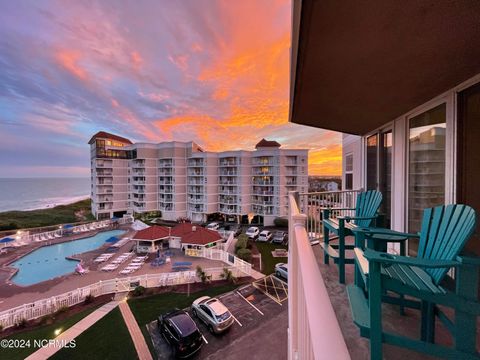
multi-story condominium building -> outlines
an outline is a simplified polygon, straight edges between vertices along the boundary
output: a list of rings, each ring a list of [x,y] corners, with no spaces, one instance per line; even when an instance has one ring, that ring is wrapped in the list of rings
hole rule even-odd
[[[130,140],[104,132],[99,132],[93,136],[89,143],[91,147],[92,211],[97,218],[108,218],[125,214],[159,211],[164,220],[174,220],[180,217],[187,217],[196,222],[203,222],[222,215],[226,221],[242,223],[256,223],[273,224],[275,217],[283,217],[287,215],[288,208],[287,195],[290,190],[308,191],[308,150],[281,149],[278,142],[263,140],[258,143],[255,151],[206,152],[193,142],[164,142],[156,144],[142,143],[133,144]]]

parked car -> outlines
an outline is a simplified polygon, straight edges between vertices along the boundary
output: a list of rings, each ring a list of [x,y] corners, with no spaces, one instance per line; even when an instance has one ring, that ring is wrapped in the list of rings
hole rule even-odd
[[[158,318],[158,326],[160,333],[170,345],[172,349],[174,357],[183,358],[189,357],[199,351],[203,344],[203,340],[202,335],[197,326],[187,312],[176,309]]]
[[[205,227],[208,229],[213,230],[218,230],[220,228],[220,224],[217,222],[213,222],[209,224]]]
[[[242,232],[242,227],[238,224],[234,224],[229,227],[229,231],[233,231],[234,233],[234,237],[238,237]]]
[[[281,244],[285,243],[288,241],[287,238],[287,233],[283,231],[276,231],[273,235],[272,239],[272,243]]]
[[[257,241],[266,242],[270,241],[271,240],[273,235],[271,231],[267,230],[263,230],[259,235]]]
[[[251,239],[255,239],[259,235],[260,231],[258,227],[249,227],[246,232],[247,237]]]
[[[234,318],[226,306],[218,299],[207,296],[204,296],[199,298],[192,303],[192,314],[204,322],[211,333],[219,334],[227,330],[234,323]]]
[[[287,280],[288,280],[288,268],[287,264],[283,263],[277,263],[275,266],[275,274],[277,277],[281,277]]]

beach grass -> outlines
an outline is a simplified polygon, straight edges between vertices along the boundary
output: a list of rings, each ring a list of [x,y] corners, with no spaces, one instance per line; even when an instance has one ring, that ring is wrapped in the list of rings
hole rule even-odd
[[[57,206],[53,208],[27,211],[14,211],[0,212],[0,230],[6,230],[30,228],[50,226],[55,225],[90,220],[95,220],[90,209],[91,199],[87,199],[70,204]]]
[[[6,340],[23,341],[24,346],[0,347],[0,359],[19,360],[24,359],[40,348],[34,346],[34,340],[47,340],[55,338],[55,330],[58,329],[66,330],[88,315],[98,307],[93,307],[77,313],[65,319],[58,321],[53,324],[44,326],[5,337]],[[29,342],[29,346],[27,346],[27,341]]]
[[[54,360],[66,359],[70,360],[80,360],[89,359],[93,360],[122,359],[137,359],[137,354],[132,340],[119,308],[117,307],[80,335],[75,340],[76,348],[64,348],[59,351],[49,359]]]

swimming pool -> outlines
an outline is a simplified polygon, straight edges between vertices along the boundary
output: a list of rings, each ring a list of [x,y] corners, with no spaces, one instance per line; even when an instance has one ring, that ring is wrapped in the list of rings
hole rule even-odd
[[[34,251],[10,264],[11,266],[20,270],[12,277],[11,281],[18,285],[25,286],[31,285],[73,272],[78,261],[65,259],[69,256],[86,252],[93,250],[105,244],[105,241],[112,236],[120,236],[125,232],[121,230],[113,230],[99,233],[94,236],[63,243],[42,247]]]

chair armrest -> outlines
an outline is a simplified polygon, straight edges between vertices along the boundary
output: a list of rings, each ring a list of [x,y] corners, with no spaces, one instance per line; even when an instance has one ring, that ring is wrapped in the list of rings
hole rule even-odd
[[[337,219],[342,219],[348,222],[352,220],[368,220],[375,219],[379,216],[377,215],[369,217],[351,216],[337,216]]]
[[[333,211],[337,211],[352,210],[356,210],[356,208],[328,208],[328,210]]]
[[[358,227],[360,228],[352,229],[353,232],[361,232],[365,234],[366,236],[379,235],[388,235],[402,237],[415,238],[419,238],[421,234],[417,233],[405,233],[393,230],[380,228],[374,228]]]
[[[458,258],[457,259],[460,263],[465,264],[471,265],[480,266],[480,258],[471,256],[460,255],[456,257]]]
[[[400,264],[419,267],[422,268],[444,268],[457,267],[462,265],[462,263],[458,261],[433,260],[413,258],[404,256],[399,256],[387,253],[379,252],[369,249],[364,250],[364,257],[370,262],[378,262],[387,265]]]

